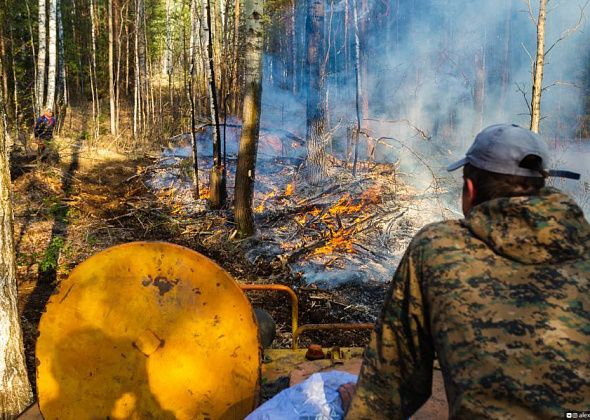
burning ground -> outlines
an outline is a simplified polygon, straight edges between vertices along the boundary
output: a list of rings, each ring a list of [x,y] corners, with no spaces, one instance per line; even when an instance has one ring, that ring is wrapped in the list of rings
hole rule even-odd
[[[440,200],[440,191],[435,191],[432,185],[419,192],[407,182],[408,174],[401,173],[398,162],[373,164],[363,163],[356,176],[352,177],[350,164],[331,156],[325,183],[320,186],[311,186],[305,181],[301,141],[298,137],[285,131],[263,129],[260,138],[260,155],[258,159],[254,203],[258,233],[255,238],[237,242],[241,244],[246,259],[253,264],[280,265],[305,283],[327,288],[352,282],[367,282],[384,283],[390,280],[404,250],[414,233],[426,224],[453,215]],[[189,217],[206,213],[206,190],[201,187],[201,200],[194,201],[190,170],[190,137],[182,136],[173,141],[154,165],[146,170],[147,184],[157,197],[182,215]],[[201,153],[199,161],[201,185],[207,185],[208,170],[211,166],[210,152],[206,148],[209,130],[204,127],[197,137]],[[228,156],[227,161],[228,185],[233,187],[236,161],[235,153],[239,130],[233,129],[227,134]],[[229,203],[234,192],[229,188]]]

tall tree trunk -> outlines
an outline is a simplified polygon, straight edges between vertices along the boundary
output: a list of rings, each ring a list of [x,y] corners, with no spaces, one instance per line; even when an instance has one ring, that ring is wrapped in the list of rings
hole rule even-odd
[[[252,211],[252,205],[254,189],[257,149],[259,134],[262,88],[263,22],[263,0],[246,0],[244,6],[246,31],[245,72],[245,90],[243,110],[243,123],[240,141],[235,186],[235,216],[239,233],[243,236],[251,236],[254,232],[254,225]]]
[[[125,0],[120,12],[119,21],[119,30],[117,38],[118,40],[117,63],[115,83],[116,87],[115,94],[116,92],[116,102],[115,107],[116,111],[116,115],[115,119],[116,123],[116,128],[117,134],[119,130],[120,112],[121,77],[121,68],[122,46],[123,26],[127,27],[127,9],[129,0]]]
[[[172,20],[171,16],[172,12],[172,0],[166,0],[165,5],[166,9],[165,26],[165,44],[163,57],[162,64],[162,75],[169,75],[171,71],[172,67],[172,26]],[[192,16],[191,19],[192,22]]]
[[[8,74],[8,57],[7,50],[5,44],[4,33],[3,35],[2,31],[0,27],[0,54],[2,58],[0,58],[0,77],[2,80],[2,100],[8,110],[10,97],[8,82],[9,79]]]
[[[168,90],[169,104],[174,115],[176,109],[174,105],[173,82],[173,57],[172,16],[174,9],[174,5],[173,0],[166,0],[166,45],[164,57],[163,74],[167,76],[168,84]],[[193,19],[191,15],[191,28]],[[192,6],[192,0],[191,2],[191,8]]]
[[[326,111],[326,99],[323,38],[325,9],[323,0],[308,0],[306,29],[308,82],[306,114],[307,159],[306,164],[306,180],[313,185],[318,185],[322,183],[325,177],[325,153],[326,141],[325,137]]]
[[[239,62],[239,45],[240,7],[240,0],[235,0],[234,7],[234,23],[232,43],[233,57],[232,84],[232,88],[231,88],[233,97],[232,100],[232,109],[234,113],[237,113],[238,106],[239,100],[239,85],[240,87],[239,80],[238,64]]]
[[[134,52],[135,59],[134,82],[134,136],[137,138],[140,134],[143,134],[143,97],[144,99],[143,82],[144,76],[143,71],[145,60],[142,47],[143,41],[143,35],[142,31],[143,23],[143,0],[135,0],[135,5]]]
[[[108,43],[109,89],[110,117],[110,129],[113,136],[117,136],[117,118],[116,103],[114,61],[114,34],[115,30],[113,12],[113,0],[108,0]]]
[[[212,209],[221,209],[225,204],[227,192],[226,189],[226,175],[222,160],[221,149],[221,141],[219,129],[219,118],[216,83],[215,67],[214,65],[211,10],[210,0],[203,0],[203,10],[205,14],[202,25],[204,37],[206,58],[206,67],[208,83],[208,92],[213,132],[213,165],[210,175],[210,193],[209,202]]]
[[[32,57],[34,65],[34,82],[32,99],[32,103],[33,113],[37,113],[39,102],[37,98],[38,77],[37,70],[37,56],[34,39],[31,14],[29,3],[25,0],[25,4],[27,11],[27,19],[30,38],[30,42]],[[26,144],[25,147],[26,150]]]
[[[19,86],[16,68],[16,61],[15,59],[16,55],[14,37],[13,33],[13,29],[11,26],[10,31],[11,59],[11,65],[13,81],[13,88],[14,116],[14,126],[15,124],[17,138],[20,137],[20,119],[19,112],[20,108],[19,103]],[[26,148],[26,139],[25,141],[25,150]]]
[[[57,77],[58,79],[57,86],[58,104],[63,104],[64,106],[68,104],[68,89],[66,77],[65,57],[64,40],[63,24],[61,6],[61,0],[58,0],[57,7],[57,22],[58,44],[58,73]]]
[[[142,39],[140,55],[143,80],[142,86],[145,97],[144,114],[144,131],[147,131],[149,118],[151,116],[153,124],[153,118],[155,118],[153,90],[151,82],[152,76],[151,67],[151,63],[149,59],[149,52],[148,47],[149,47],[147,31],[148,26],[147,23],[145,11],[145,0],[142,0]]]
[[[295,94],[297,89],[297,42],[296,19],[297,11],[296,4],[296,0],[291,0],[291,8],[290,31],[290,35],[291,71],[290,76],[292,82],[290,88],[292,93]]]
[[[197,0],[191,0],[191,28],[189,54],[190,54],[190,69],[188,83],[189,87],[188,91],[190,107],[191,140],[193,164],[193,179],[194,195],[195,199],[200,199],[199,178],[198,155],[198,148],[196,136],[196,113],[194,85],[195,81],[195,72],[196,52],[198,33],[198,21]]]
[[[354,44],[355,64],[356,98],[356,107],[357,125],[354,135],[354,154],[352,172],[353,176],[356,176],[357,164],[358,161],[360,132],[362,127],[362,113],[361,109],[362,93],[362,84],[360,58],[360,39],[358,17],[357,0],[352,0],[354,31]]]
[[[45,84],[47,43],[46,24],[46,0],[39,0],[38,5],[39,10],[38,13],[38,28],[39,36],[38,41],[39,43],[37,61],[37,76],[36,93],[37,101],[36,108],[37,106],[36,114],[40,113],[44,103],[45,97]]]
[[[126,42],[125,65],[125,92],[128,97],[129,95],[129,88],[130,84],[129,81],[130,69],[129,65],[130,57],[130,43],[129,22],[129,8],[126,12],[125,19],[125,38]]]
[[[531,123],[530,128],[532,132],[539,132],[539,127],[541,115],[541,99],[543,84],[544,56],[545,54],[545,27],[547,8],[547,0],[540,0],[537,24],[537,46],[536,61],[533,68],[533,80],[531,104]]]
[[[369,32],[367,28],[369,22],[371,18],[371,12],[368,4],[368,0],[361,0],[361,7],[362,19],[358,19],[359,30],[360,34],[359,36],[360,40],[363,44],[360,49],[359,61],[360,67],[360,76],[364,82],[365,81],[369,80],[369,65],[368,61],[372,51],[368,50],[370,44],[366,41],[369,37]],[[362,107],[362,117],[365,122],[369,117],[369,93],[366,84],[364,87],[364,93],[361,89]],[[367,140],[367,159],[370,161],[374,161],[375,157],[375,145],[373,139],[369,138]]]
[[[100,134],[100,127],[99,123],[100,119],[100,101],[99,101],[97,72],[96,67],[97,67],[96,60],[96,18],[95,13],[94,0],[90,0],[89,9],[90,7],[91,27],[91,36],[92,46],[90,75],[93,100],[93,109],[94,131],[94,138],[97,139]]]
[[[72,29],[74,42],[76,42],[76,49],[78,60],[78,68],[77,77],[78,85],[80,92],[80,94],[83,98],[85,95],[85,81],[84,77],[82,73],[83,66],[82,43],[80,33],[81,32],[76,30],[76,25],[79,17],[76,6],[76,1],[74,0],[70,3],[72,4],[72,8],[70,16],[70,21]]]
[[[47,83],[47,89],[46,108],[54,108],[55,100],[55,94],[57,75],[57,0],[49,0],[49,6],[48,15],[49,19],[48,50],[48,60]]]
[[[7,137],[7,131],[4,105],[0,102],[0,356],[2,360],[0,364],[0,418],[14,418],[22,412],[32,401],[32,394],[26,371],[22,335],[17,306],[17,296],[16,265],[13,238],[13,219],[11,197],[11,181],[8,158],[9,154],[9,141]]]

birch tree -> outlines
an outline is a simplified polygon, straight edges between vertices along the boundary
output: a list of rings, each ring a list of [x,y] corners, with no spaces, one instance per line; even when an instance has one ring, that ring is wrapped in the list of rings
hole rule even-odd
[[[532,0],[524,0],[528,5],[529,15],[531,20],[536,27],[537,33],[537,45],[535,58],[532,64],[532,87],[531,100],[529,108],[531,119],[530,129],[534,132],[538,132],[541,118],[541,99],[543,91],[548,88],[543,86],[544,67],[546,58],[555,47],[562,41],[579,30],[583,24],[585,17],[584,12],[590,1],[588,0],[580,7],[579,17],[577,23],[561,32],[558,38],[547,48],[545,36],[546,22],[548,12],[547,7],[549,0],[539,0],[539,8],[537,17],[533,14]]]
[[[540,0],[538,18],[536,23],[537,29],[537,50],[535,63],[533,67],[533,77],[531,103],[531,119],[530,130],[538,133],[541,116],[541,96],[543,88],[543,78],[545,51],[545,27],[547,11],[547,0]]]
[[[57,0],[49,0],[49,6],[48,13],[49,23],[48,46],[48,57],[47,80],[47,87],[46,108],[53,108],[55,101],[55,94],[57,75]]]
[[[46,0],[39,0],[38,5],[38,44],[37,66],[36,95],[36,104],[37,108],[36,112],[40,113],[44,103],[45,97],[45,84],[47,40],[46,27]]]
[[[244,5],[246,42],[245,47],[245,91],[243,105],[243,122],[239,148],[235,187],[235,216],[239,233],[243,236],[251,236],[254,232],[254,225],[252,211],[252,203],[254,190],[257,149],[259,135],[262,87],[263,25],[262,21],[263,11],[263,0],[246,0]]]
[[[22,334],[17,307],[16,265],[13,238],[13,219],[11,199],[11,182],[8,157],[9,153],[9,147],[4,106],[0,97],[0,418],[13,418],[20,414],[32,401],[33,397],[27,375],[23,346]]]

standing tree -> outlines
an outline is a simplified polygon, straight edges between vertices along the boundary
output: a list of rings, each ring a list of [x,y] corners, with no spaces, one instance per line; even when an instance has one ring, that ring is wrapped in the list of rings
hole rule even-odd
[[[23,411],[32,401],[32,394],[26,371],[22,337],[17,306],[17,295],[14,245],[13,240],[13,220],[11,198],[11,182],[8,159],[9,153],[9,147],[4,106],[0,97],[0,359],[0,418],[14,418]]]
[[[192,147],[193,169],[193,177],[194,195],[195,199],[200,199],[199,180],[198,153],[198,145],[196,137],[196,117],[194,85],[195,83],[195,61],[196,55],[198,23],[197,0],[191,0],[190,12],[191,32],[190,34],[189,59],[188,93],[190,108],[191,142]]]
[[[97,52],[96,32],[97,22],[95,10],[94,0],[90,0],[89,6],[91,21],[91,31],[92,49],[90,71],[90,79],[92,92],[94,131],[94,138],[97,139],[100,134],[100,126],[99,122],[100,118],[100,105],[98,89],[97,64],[96,56]]]
[[[577,23],[563,31],[560,35],[549,48],[545,49],[545,33],[547,13],[547,5],[550,0],[539,0],[539,9],[537,19],[534,15],[531,0],[526,0],[528,7],[530,19],[537,28],[537,43],[536,56],[532,66],[532,87],[531,102],[529,108],[531,119],[530,129],[534,132],[538,132],[541,118],[541,98],[543,91],[549,87],[543,87],[543,77],[545,60],[555,46],[568,37],[579,30],[584,21],[584,12],[590,1],[588,0],[580,7],[579,19]],[[524,89],[520,88],[521,92],[526,96]]]
[[[354,155],[352,172],[353,176],[356,176],[356,172],[359,150],[359,140],[362,127],[361,103],[362,97],[362,86],[360,58],[360,43],[359,28],[357,4],[357,0],[352,0],[353,15],[354,31],[355,71],[356,93],[355,97],[356,101],[356,108],[357,126],[354,135]]]
[[[134,137],[145,136],[145,129],[147,122],[147,118],[149,115],[148,79],[147,64],[147,45],[145,11],[145,0],[135,0],[134,32],[134,55],[135,59],[134,78]]]
[[[306,177],[308,182],[313,185],[321,184],[325,177],[325,170],[326,152],[325,148],[326,102],[324,45],[323,35],[324,31],[324,17],[325,13],[324,0],[308,0],[306,31],[308,78],[308,84],[306,114],[307,159],[306,164],[307,168]]]
[[[37,74],[36,87],[36,113],[40,113],[44,103],[46,63],[46,48],[47,44],[46,27],[46,0],[39,0],[38,5],[38,44],[39,42],[37,61],[37,69],[36,76]]]
[[[48,61],[47,84],[46,108],[53,108],[55,101],[55,95],[57,76],[57,0],[49,0],[49,34],[48,39],[49,43],[48,48]]]
[[[114,21],[113,0],[108,0],[108,64],[109,68],[108,72],[109,76],[109,92],[110,114],[110,131],[113,136],[117,136],[117,117],[116,104],[115,83],[114,60],[114,40],[115,34]]]
[[[547,0],[540,0],[538,18],[536,22],[537,30],[537,47],[536,60],[533,67],[533,79],[531,105],[531,121],[530,128],[532,132],[539,132],[539,127],[541,115],[541,96],[543,88],[543,76],[545,52],[545,26],[547,10]],[[535,19],[531,14],[531,18]]]
[[[251,236],[254,232],[254,227],[252,211],[252,206],[255,178],[255,167],[259,134],[262,88],[263,24],[262,20],[263,12],[263,0],[246,0],[244,5],[246,42],[245,61],[245,91],[243,109],[243,123],[240,141],[235,186],[235,216],[240,236]]]
[[[210,0],[203,0],[203,11],[205,14],[202,27],[205,46],[206,62],[206,68],[208,83],[208,92],[210,107],[210,112],[213,130],[213,165],[210,175],[210,195],[209,200],[211,209],[221,209],[225,204],[227,194],[226,187],[226,174],[222,159],[221,146],[221,141],[219,127],[219,110],[217,98],[216,77],[213,50],[213,44],[211,10],[211,4]]]
[[[57,102],[59,106],[67,106],[68,102],[68,97],[66,80],[65,55],[64,39],[63,22],[61,10],[61,0],[58,0],[57,7],[57,22],[58,54],[57,97]]]

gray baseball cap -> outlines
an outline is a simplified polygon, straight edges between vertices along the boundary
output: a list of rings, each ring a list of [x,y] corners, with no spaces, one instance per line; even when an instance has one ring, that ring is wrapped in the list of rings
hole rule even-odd
[[[564,170],[548,170],[546,165],[549,161],[549,150],[545,142],[538,134],[514,124],[496,124],[486,128],[477,135],[472,145],[464,158],[448,166],[447,170],[452,172],[468,163],[480,169],[495,173],[528,177],[540,177],[553,176],[574,179],[580,179],[580,174]],[[538,164],[530,164],[534,161]]]

